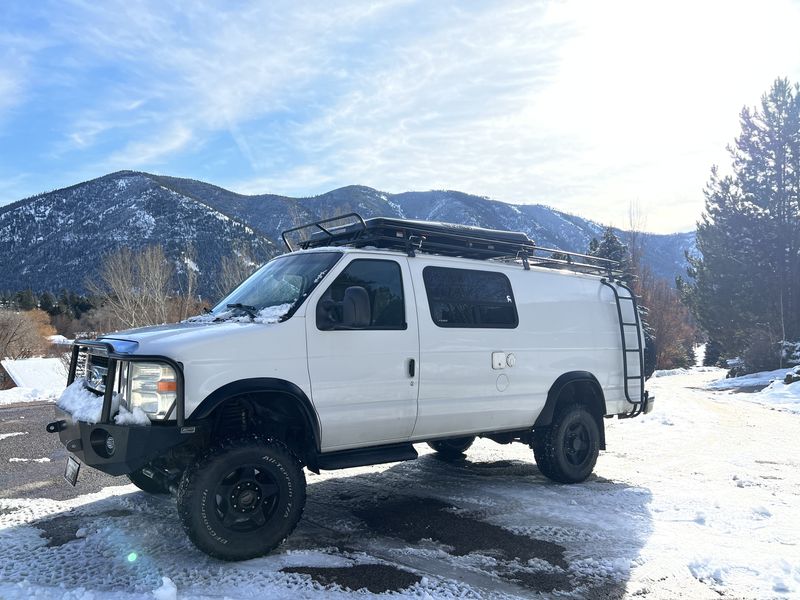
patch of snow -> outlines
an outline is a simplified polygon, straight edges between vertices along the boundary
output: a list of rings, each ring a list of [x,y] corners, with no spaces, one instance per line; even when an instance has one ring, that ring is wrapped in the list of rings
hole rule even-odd
[[[18,387],[5,390],[0,390],[0,406],[39,401],[54,401],[63,389],[63,385],[57,390],[50,389],[30,388],[24,388]]]
[[[51,344],[58,345],[63,345],[68,346],[72,345],[73,341],[60,334],[48,336],[48,340]]]
[[[252,322],[262,324],[273,324],[278,323],[291,309],[294,303],[286,303],[281,305],[266,307],[257,312],[254,320],[248,314],[240,314],[234,315],[235,310],[231,309],[218,314],[207,314],[190,317],[182,322],[187,323],[211,323],[224,321],[231,322],[247,323]]]
[[[290,311],[293,305],[292,303],[286,303],[281,305],[266,307],[258,312],[257,316],[254,321],[257,323],[269,324],[276,323]]]
[[[103,397],[95,394],[90,391],[84,386],[85,382],[84,378],[78,378],[69,386],[63,391],[56,405],[71,414],[74,419],[93,424],[99,422],[102,413]],[[116,414],[119,409],[120,399],[119,394],[114,394],[112,401],[111,414]]]
[[[27,458],[19,458],[13,457],[8,459],[9,462],[31,462],[42,463],[51,462],[51,458],[33,458],[35,459]]]
[[[184,261],[188,269],[200,274],[200,270],[196,262],[189,258],[185,258]]]
[[[10,433],[6,433],[0,434],[0,441],[1,441],[8,438],[23,435],[27,435],[27,432],[12,432]]]
[[[133,407],[132,411],[127,410],[126,407],[121,405],[118,413],[115,417],[114,420],[117,425],[136,425],[149,426],[151,422],[147,415],[140,407],[136,406]]]
[[[177,600],[177,587],[169,577],[162,577],[162,585],[153,591],[153,597],[157,600]]]

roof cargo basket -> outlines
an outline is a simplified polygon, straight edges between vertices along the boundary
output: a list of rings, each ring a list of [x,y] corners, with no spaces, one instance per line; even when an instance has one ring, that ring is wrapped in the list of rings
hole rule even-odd
[[[300,234],[297,247],[304,249],[332,246],[371,247],[401,251],[413,257],[417,252],[447,256],[521,263],[526,270],[533,266],[567,270],[613,277],[620,275],[618,262],[606,259],[562,250],[540,247],[524,233],[495,230],[456,224],[380,217],[364,219],[355,212],[310,223],[284,231],[281,236],[290,252],[297,249],[289,240],[289,234]]]

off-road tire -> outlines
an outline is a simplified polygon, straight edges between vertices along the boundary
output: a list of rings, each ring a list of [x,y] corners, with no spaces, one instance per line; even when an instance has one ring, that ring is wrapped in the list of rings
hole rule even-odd
[[[534,433],[532,446],[535,459],[540,471],[548,478],[559,483],[576,483],[584,481],[590,476],[599,455],[600,433],[596,419],[583,404],[576,403],[568,405],[556,413],[550,426],[538,429]]]
[[[131,483],[146,493],[155,494],[169,494],[169,489],[165,484],[158,480],[147,476],[140,469],[127,474],[127,476]]]
[[[468,437],[454,438],[429,442],[427,444],[441,456],[448,459],[455,459],[463,457],[466,450],[472,445],[475,440],[474,436]]]
[[[295,528],[302,515],[306,497],[306,480],[301,463],[286,445],[277,440],[255,436],[227,440],[211,448],[186,470],[179,486],[177,500],[179,517],[188,536],[198,549],[213,557],[228,561],[246,560],[267,554],[283,542]]]

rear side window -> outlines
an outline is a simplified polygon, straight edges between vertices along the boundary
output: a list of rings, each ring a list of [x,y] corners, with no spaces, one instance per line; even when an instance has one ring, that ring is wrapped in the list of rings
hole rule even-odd
[[[510,282],[504,274],[496,272],[438,267],[426,267],[422,272],[432,319],[438,327],[475,328],[515,328],[518,324],[518,317]]]
[[[364,259],[358,259],[351,262],[329,287],[319,301],[317,312],[317,326],[321,329],[341,319],[341,305],[346,289],[353,286],[362,287],[366,290],[369,297],[371,316],[371,323],[364,329],[406,329],[404,297],[400,265],[396,261]]]

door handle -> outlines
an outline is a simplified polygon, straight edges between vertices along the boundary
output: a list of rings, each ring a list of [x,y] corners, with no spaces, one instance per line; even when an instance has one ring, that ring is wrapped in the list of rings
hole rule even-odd
[[[415,359],[411,358],[408,363],[408,371],[409,377],[415,377]]]

